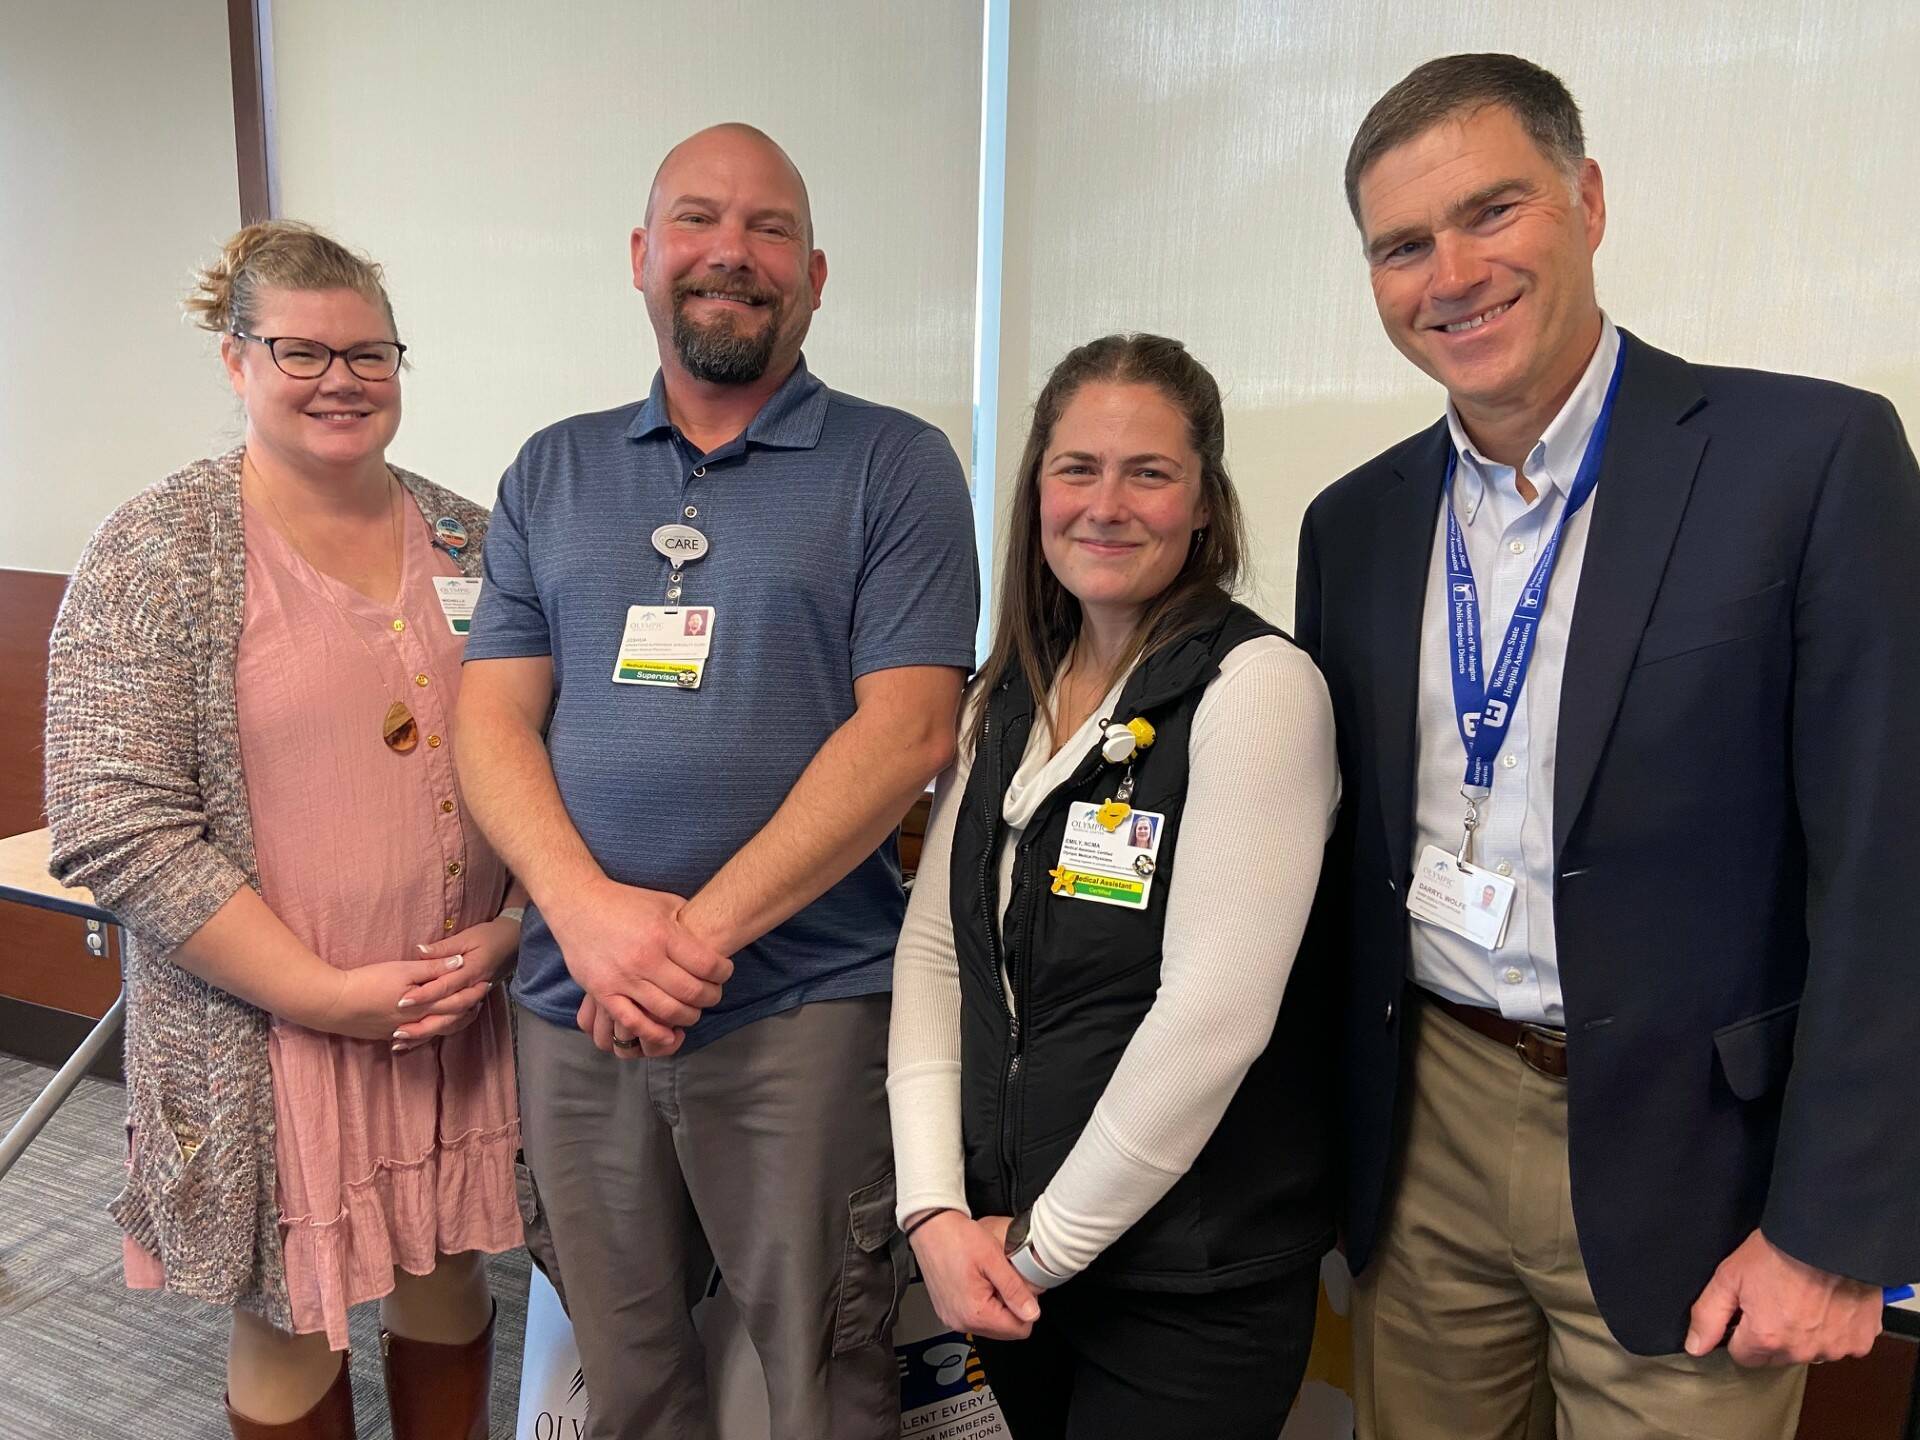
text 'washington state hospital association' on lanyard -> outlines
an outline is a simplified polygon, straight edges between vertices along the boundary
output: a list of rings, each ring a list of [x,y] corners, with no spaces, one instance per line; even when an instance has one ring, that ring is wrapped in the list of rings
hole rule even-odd
[[[1446,554],[1452,652],[1451,677],[1455,714],[1467,757],[1462,792],[1468,806],[1460,857],[1464,860],[1478,817],[1478,803],[1491,793],[1495,761],[1506,738],[1511,715],[1533,659],[1535,637],[1567,527],[1589,499],[1596,486],[1625,359],[1624,347],[1617,361],[1561,517],[1538,556],[1509,622],[1495,666],[1483,679],[1478,590],[1464,536],[1453,506],[1453,486],[1459,453],[1450,445],[1443,484],[1443,503],[1446,515]]]

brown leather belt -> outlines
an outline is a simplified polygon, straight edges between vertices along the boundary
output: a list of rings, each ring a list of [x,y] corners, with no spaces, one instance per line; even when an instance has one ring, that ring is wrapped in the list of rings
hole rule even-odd
[[[1529,1067],[1552,1078],[1565,1080],[1568,1076],[1566,1031],[1528,1022],[1512,1021],[1489,1009],[1461,1004],[1422,989],[1423,997],[1434,1006],[1468,1028],[1504,1046],[1512,1048]]]

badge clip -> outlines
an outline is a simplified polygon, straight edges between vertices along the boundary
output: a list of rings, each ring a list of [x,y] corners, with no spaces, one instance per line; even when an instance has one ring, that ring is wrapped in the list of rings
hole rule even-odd
[[[1104,718],[1098,723],[1102,734],[1101,755],[1109,763],[1126,763],[1128,767],[1113,798],[1101,805],[1093,817],[1105,831],[1112,832],[1131,815],[1130,801],[1134,787],[1131,762],[1139,752],[1151,747],[1156,737],[1154,727],[1146,719],[1138,717],[1123,724]]]
[[[1155,738],[1154,727],[1142,717],[1125,723],[1103,723],[1102,755],[1109,763],[1120,763],[1132,760],[1137,753],[1151,747]]]
[[[1476,797],[1463,790],[1462,795],[1467,801],[1467,812],[1463,822],[1463,834],[1456,856],[1456,865],[1463,872],[1469,868],[1472,839],[1480,819]]]

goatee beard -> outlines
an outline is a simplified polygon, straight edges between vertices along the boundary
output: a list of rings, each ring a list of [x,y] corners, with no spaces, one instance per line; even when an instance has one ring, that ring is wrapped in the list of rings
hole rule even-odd
[[[780,298],[766,298],[767,322],[750,334],[738,333],[724,314],[703,326],[690,318],[685,304],[694,291],[713,287],[692,285],[675,288],[672,342],[681,364],[697,379],[710,384],[737,385],[755,383],[767,372],[779,335],[785,307]]]

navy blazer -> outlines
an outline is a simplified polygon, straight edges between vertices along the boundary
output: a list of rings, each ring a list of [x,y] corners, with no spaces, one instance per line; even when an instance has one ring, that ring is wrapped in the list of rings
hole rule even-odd
[[[1569,1157],[1578,1238],[1600,1312],[1625,1349],[1647,1355],[1680,1350],[1692,1304],[1719,1262],[1758,1225],[1779,1248],[1819,1268],[1886,1285],[1920,1278],[1920,979],[1911,898],[1920,882],[1920,478],[1894,409],[1883,397],[1815,379],[1689,364],[1623,333],[1624,371],[1597,491],[1565,663],[1554,793],[1555,923],[1568,1033]],[[1322,890],[1318,934],[1350,961],[1345,1060],[1348,1259],[1358,1272],[1371,1257],[1393,1178],[1406,978],[1420,629],[1449,437],[1443,421],[1397,445],[1330,486],[1308,510],[1300,541],[1297,637],[1320,662],[1334,699],[1345,792]]]

